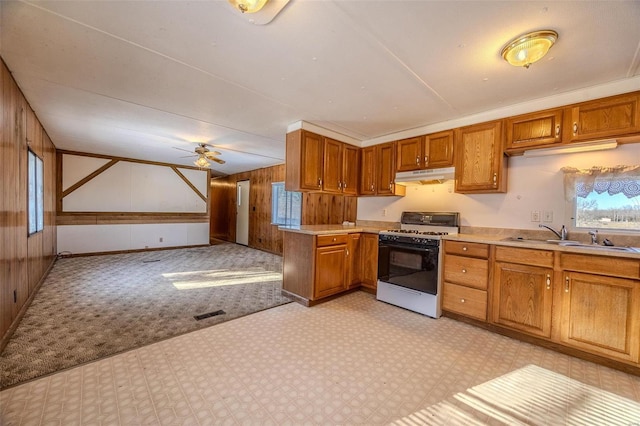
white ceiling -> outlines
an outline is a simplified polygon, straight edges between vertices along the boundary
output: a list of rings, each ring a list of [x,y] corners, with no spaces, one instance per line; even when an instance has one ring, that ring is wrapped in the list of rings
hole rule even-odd
[[[384,140],[483,116],[488,110],[500,117],[561,104],[570,97],[588,98],[640,89],[640,1],[317,1],[293,0],[267,25],[252,25],[225,1],[0,1],[0,53],[57,148],[187,165],[194,161],[176,148],[193,151],[196,142],[212,142],[228,163],[212,167],[218,172],[228,174],[283,163],[286,126],[302,120],[367,143]],[[557,30],[560,39],[545,59],[527,69],[511,67],[499,55],[502,46],[519,34],[546,28]]]

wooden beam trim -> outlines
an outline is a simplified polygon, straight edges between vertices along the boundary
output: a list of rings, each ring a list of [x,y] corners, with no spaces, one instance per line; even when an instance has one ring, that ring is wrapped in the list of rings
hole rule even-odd
[[[190,166],[175,164],[142,160],[124,157],[111,156],[107,155],[85,153],[81,152],[74,151],[70,151],[58,149],[57,152],[63,155],[70,155],[88,157],[99,158],[113,160],[117,160],[134,163],[167,167],[179,167],[185,169],[195,170],[202,171],[202,169],[198,167],[194,166]],[[216,171],[216,176],[222,177],[227,176],[224,174]]]
[[[79,188],[88,182],[108,169],[120,161],[121,160],[111,160],[110,162],[104,165],[95,171],[68,188],[67,190],[62,191],[61,199],[65,197]]]
[[[207,199],[186,177],[180,172],[176,166],[172,166],[170,167],[191,189],[206,203],[207,203]]]

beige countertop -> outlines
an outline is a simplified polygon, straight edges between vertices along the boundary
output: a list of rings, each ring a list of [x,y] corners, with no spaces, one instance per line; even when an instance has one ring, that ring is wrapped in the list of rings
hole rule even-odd
[[[443,237],[444,240],[470,242],[500,245],[505,246],[568,252],[575,253],[599,255],[640,259],[640,247],[637,252],[620,251],[614,248],[610,250],[603,246],[583,247],[578,247],[561,245],[559,240],[533,240],[525,239],[517,241],[506,239],[504,235],[476,234],[457,234],[455,235],[448,235]]]
[[[445,240],[470,242],[491,244],[514,247],[548,250],[576,253],[640,259],[640,247],[638,252],[634,252],[620,251],[616,249],[607,249],[602,246],[586,247],[576,247],[560,245],[553,240],[548,241],[531,239],[525,239],[517,241],[509,240],[504,235],[488,234],[456,234],[441,237]],[[367,226],[347,225],[302,225],[296,227],[280,226],[279,229],[288,232],[293,232],[314,235],[321,235],[347,233],[376,233],[387,228],[379,228]]]
[[[342,233],[373,233],[377,234],[382,228],[367,227],[352,225],[302,225],[300,226],[280,226],[279,229],[286,232],[292,232],[316,235],[320,235]]]

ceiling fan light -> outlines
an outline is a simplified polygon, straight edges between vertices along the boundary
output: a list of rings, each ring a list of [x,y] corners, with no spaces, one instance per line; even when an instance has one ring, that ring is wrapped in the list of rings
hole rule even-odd
[[[231,5],[243,13],[254,13],[260,11],[264,6],[268,0],[228,0]]]
[[[206,158],[202,155],[193,163],[198,167],[201,168],[209,168],[210,166],[210,164]]]
[[[512,65],[517,66],[521,66],[528,68],[533,63],[543,58],[559,37],[556,31],[550,30],[542,30],[522,35],[507,44],[501,51],[501,56]]]

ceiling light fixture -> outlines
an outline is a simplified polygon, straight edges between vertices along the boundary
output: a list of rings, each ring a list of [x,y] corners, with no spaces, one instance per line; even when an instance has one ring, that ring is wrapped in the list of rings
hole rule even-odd
[[[539,60],[545,55],[558,39],[558,33],[552,30],[541,30],[522,35],[507,44],[501,51],[501,56],[512,65],[517,66],[521,66],[528,68],[533,63]]]
[[[194,160],[194,164],[200,168],[209,168],[210,166],[210,164],[207,159],[204,155],[201,155],[195,162]]]
[[[231,5],[232,5],[243,13],[254,13],[260,11],[264,6],[268,0],[228,0]]]

